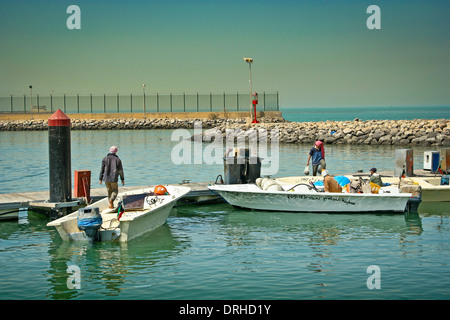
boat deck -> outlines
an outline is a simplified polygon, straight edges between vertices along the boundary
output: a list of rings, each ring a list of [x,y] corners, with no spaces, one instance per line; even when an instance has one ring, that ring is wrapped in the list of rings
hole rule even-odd
[[[45,203],[49,198],[49,191],[38,191],[34,192],[14,193],[0,193],[0,210],[7,209],[11,210],[12,209],[32,209],[35,207],[53,207],[54,204]],[[210,183],[209,182],[189,183],[178,184],[191,188],[191,192],[177,203],[177,205],[188,204],[192,204],[207,201],[217,201],[218,199],[217,195],[213,194],[207,187]],[[107,196],[106,187],[103,186],[98,188],[94,188],[90,190],[90,196],[93,203]],[[119,186],[120,192],[153,187],[156,185],[149,185],[147,186]]]

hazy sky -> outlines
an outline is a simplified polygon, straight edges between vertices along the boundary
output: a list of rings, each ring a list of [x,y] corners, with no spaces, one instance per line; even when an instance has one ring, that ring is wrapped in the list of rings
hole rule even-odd
[[[55,1],[18,0],[0,2],[0,96],[28,94],[28,86],[33,84],[33,91],[41,95],[54,94],[117,94],[142,93],[142,82],[147,84],[146,93],[170,93],[249,92],[249,69],[242,57],[253,57],[252,69],[253,87],[256,91],[279,92],[281,107],[336,106],[450,105],[450,0],[414,1],[315,0],[311,1],[210,1],[79,1]],[[69,30],[65,21],[72,15],[65,12],[70,5],[78,5],[81,11],[81,30]],[[365,12],[373,4],[381,8],[381,30],[369,30],[365,23],[371,15]]]

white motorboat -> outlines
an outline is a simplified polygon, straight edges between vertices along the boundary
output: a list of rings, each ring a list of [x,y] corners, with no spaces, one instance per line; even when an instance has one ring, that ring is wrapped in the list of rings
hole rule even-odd
[[[215,185],[207,187],[212,191],[218,194],[230,204],[234,206],[251,209],[277,211],[306,212],[343,213],[402,213],[406,210],[408,201],[412,197],[412,193],[401,193],[395,188],[386,189],[376,194],[372,193],[352,193],[344,192],[338,193],[324,192],[318,188],[313,187],[303,183],[295,185],[282,185],[278,183],[278,187],[270,191],[260,187],[255,184],[243,184]]]
[[[383,176],[382,179],[384,183],[388,183],[393,187],[397,188],[401,187],[404,191],[409,190],[414,196],[418,196],[424,202],[450,202],[450,186],[441,184],[442,176],[432,177],[421,176],[413,177],[408,177],[400,179],[397,177],[389,177]],[[320,176],[294,176],[290,177],[285,177],[274,179],[279,183],[283,185],[306,183],[309,181],[315,182],[323,180]],[[346,175],[347,178],[352,181],[356,181],[361,177],[350,175]]]
[[[93,218],[96,214],[101,217],[95,235],[95,240],[102,241],[115,241],[126,242],[144,234],[148,233],[157,228],[165,223],[175,202],[191,191],[190,187],[166,185],[166,195],[160,195],[155,192],[157,187],[133,190],[119,193],[114,203],[114,209],[109,209],[109,202],[107,198],[101,200],[68,215],[48,223],[47,226],[55,227],[62,239],[67,241],[92,240],[93,238],[87,227],[80,224],[80,216],[84,217],[92,213]]]

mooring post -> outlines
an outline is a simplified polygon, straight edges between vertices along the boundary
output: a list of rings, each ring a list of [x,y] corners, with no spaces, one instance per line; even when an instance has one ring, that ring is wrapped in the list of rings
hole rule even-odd
[[[49,201],[54,203],[61,202],[69,202],[72,200],[71,185],[71,141],[70,137],[71,133],[71,121],[59,108],[48,120],[49,144],[49,167],[50,197]]]

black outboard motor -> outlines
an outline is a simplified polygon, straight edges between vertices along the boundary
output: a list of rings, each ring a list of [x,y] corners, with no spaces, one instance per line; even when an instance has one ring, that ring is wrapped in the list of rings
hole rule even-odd
[[[90,242],[92,242],[100,239],[99,229],[102,224],[102,217],[99,212],[99,207],[87,207],[85,208],[80,208],[78,211],[78,217],[77,221],[79,229],[85,232]]]
[[[258,157],[254,157],[250,156],[248,148],[235,148],[235,150],[228,150],[223,159],[224,161],[224,184],[240,184],[255,183],[256,179],[260,177],[261,168],[261,164],[262,158]],[[230,151],[233,151],[233,155],[229,156]]]

